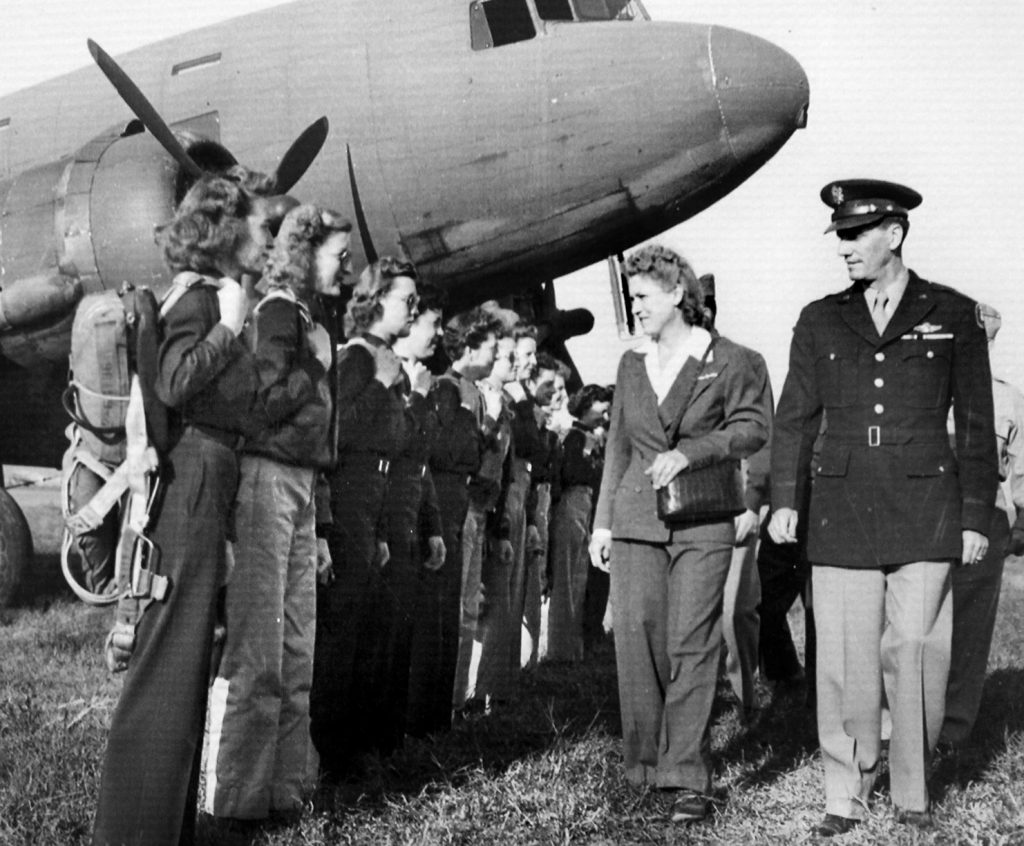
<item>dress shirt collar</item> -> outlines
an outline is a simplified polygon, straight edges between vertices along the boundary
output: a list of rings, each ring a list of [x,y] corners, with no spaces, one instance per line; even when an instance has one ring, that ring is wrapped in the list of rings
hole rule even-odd
[[[703,328],[694,326],[687,340],[663,366],[660,366],[656,340],[649,338],[637,348],[637,352],[644,356],[646,372],[660,404],[668,394],[678,375],[688,358],[693,358],[698,361],[702,358],[712,339],[711,334]],[[708,362],[712,360],[713,353],[708,355]]]

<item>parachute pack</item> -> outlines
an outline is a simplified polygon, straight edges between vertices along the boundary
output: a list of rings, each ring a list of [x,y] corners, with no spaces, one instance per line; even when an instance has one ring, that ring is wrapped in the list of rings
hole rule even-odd
[[[160,304],[151,289],[126,283],[118,290],[86,295],[77,308],[72,328],[69,384],[63,396],[64,406],[73,421],[67,431],[70,443],[62,466],[62,511],[66,523],[60,555],[64,577],[78,597],[95,606],[117,604],[114,627],[105,647],[106,660],[111,671],[125,670],[133,645],[138,621],[148,604],[163,599],[170,587],[167,578],[159,575],[159,552],[145,534],[159,488],[159,474],[146,476],[145,491],[129,485],[130,449],[152,445],[160,455],[169,447],[169,415],[154,392],[162,332],[162,319],[187,290],[204,279],[198,274],[180,274]]]

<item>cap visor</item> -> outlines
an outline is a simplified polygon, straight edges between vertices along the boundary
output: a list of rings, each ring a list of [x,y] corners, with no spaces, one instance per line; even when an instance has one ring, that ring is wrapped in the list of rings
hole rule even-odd
[[[887,213],[871,213],[846,217],[833,221],[824,232],[826,234],[833,231],[864,227],[883,219]]]

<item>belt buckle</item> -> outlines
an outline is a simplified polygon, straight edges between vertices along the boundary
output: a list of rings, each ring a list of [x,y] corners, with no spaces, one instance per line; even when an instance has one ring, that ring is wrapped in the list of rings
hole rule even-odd
[[[378,461],[378,470],[381,475],[386,476],[389,471],[389,467],[390,463],[388,459],[380,458]]]
[[[868,426],[868,447],[876,447],[880,445],[880,425]]]

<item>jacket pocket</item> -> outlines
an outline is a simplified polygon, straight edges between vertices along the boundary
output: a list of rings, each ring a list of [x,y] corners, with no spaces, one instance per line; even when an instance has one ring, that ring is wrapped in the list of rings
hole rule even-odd
[[[901,399],[909,406],[917,408],[934,408],[944,405],[948,398],[951,363],[950,352],[951,342],[916,345],[905,353],[900,365],[901,383]]]
[[[849,447],[842,445],[830,446],[826,445],[823,449],[815,464],[816,476],[829,477],[843,477],[847,475],[850,452]]]
[[[823,405],[827,408],[846,407],[854,404],[857,399],[857,363],[855,354],[833,349],[819,356],[815,364],[816,380],[821,389]]]
[[[915,478],[936,477],[946,475],[956,475],[958,471],[956,460],[952,453],[946,448],[931,445],[911,444],[903,447],[902,464],[906,477]]]

